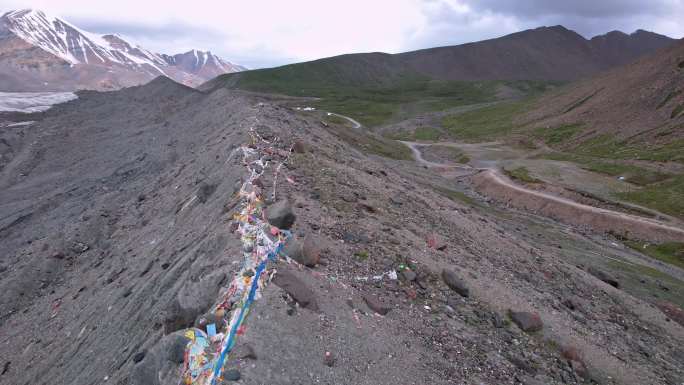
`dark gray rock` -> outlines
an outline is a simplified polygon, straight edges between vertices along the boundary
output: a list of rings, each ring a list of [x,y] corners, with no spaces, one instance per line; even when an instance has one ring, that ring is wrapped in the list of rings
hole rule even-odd
[[[266,212],[266,218],[269,223],[274,226],[283,229],[290,229],[296,220],[296,216],[293,212],[290,202],[286,200],[281,200],[267,207]]]
[[[526,332],[533,332],[540,331],[543,327],[543,323],[538,313],[534,312],[518,312],[510,311],[510,316],[513,322],[522,330]]]
[[[241,359],[249,359],[256,360],[257,358],[256,352],[254,350],[251,345],[245,343],[240,345],[236,347],[233,353],[234,357]]]
[[[217,185],[213,184],[208,184],[203,182],[200,186],[196,195],[199,202],[203,203],[203,204],[207,202],[207,201],[213,194],[216,190],[217,189]]]
[[[185,348],[190,340],[184,336],[184,329],[165,336],[146,353],[143,356],[133,367],[130,377],[130,381],[131,385],[163,385],[170,382],[171,379],[177,380],[178,367],[183,364]]]
[[[236,381],[240,380],[241,376],[240,372],[236,369],[232,369],[225,371],[223,374],[223,379],[226,381]]]
[[[444,269],[441,274],[444,281],[450,289],[454,291],[464,297],[469,297],[469,289],[464,282],[454,271],[450,270]]]
[[[318,311],[319,309],[314,292],[300,279],[296,276],[294,272],[288,268],[279,268],[273,280],[273,283],[285,291],[302,307],[314,311]]]
[[[138,362],[142,361],[146,354],[146,352],[144,351],[143,351],[136,353],[133,357],[133,361],[134,363],[138,363]]]
[[[616,288],[619,288],[619,283],[617,279],[608,273],[602,270],[598,269],[594,267],[588,267],[587,272],[602,281]]]
[[[407,281],[411,282],[416,280],[417,276],[415,272],[411,270],[405,270],[401,272],[401,276]]]
[[[221,272],[215,272],[198,281],[189,281],[183,286],[166,312],[165,322],[166,332],[172,332],[179,329],[188,327],[194,324],[196,319],[208,309],[212,305],[215,300],[221,283],[225,278],[225,273]]]

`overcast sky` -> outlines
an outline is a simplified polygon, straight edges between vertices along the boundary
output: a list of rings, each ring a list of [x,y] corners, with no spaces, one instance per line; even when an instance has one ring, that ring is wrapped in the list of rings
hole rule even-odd
[[[0,13],[17,8],[41,9],[61,17],[86,30],[101,33],[118,33],[151,50],[163,53],[178,53],[194,48],[210,50],[231,61],[254,68],[271,66],[353,52],[383,51],[393,53],[436,46],[457,44],[496,37],[524,29],[561,24],[588,37],[614,30],[621,30],[628,33],[641,28],[677,38],[684,38],[684,0],[336,0],[266,0],[256,1],[210,0],[206,1],[144,0],[0,0]]]

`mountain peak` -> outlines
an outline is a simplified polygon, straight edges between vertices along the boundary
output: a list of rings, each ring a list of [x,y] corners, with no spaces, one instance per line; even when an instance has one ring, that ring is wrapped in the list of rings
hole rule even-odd
[[[147,50],[136,44],[132,44],[119,34],[100,35],[85,31],[59,18],[37,9],[21,9],[6,12],[2,17],[0,25],[5,32],[0,40],[0,57],[4,56],[11,60],[12,55],[19,55],[25,59],[27,55],[38,60],[55,62],[54,71],[83,72],[84,76],[94,78],[86,82],[85,88],[104,89],[118,88],[142,83],[160,75],[168,76],[184,84],[198,85],[212,77],[222,73],[239,71],[244,68],[222,60],[207,51],[192,50],[185,54],[195,58],[193,66],[187,70],[178,66],[177,56],[161,55]],[[35,73],[31,75],[30,68],[26,67],[20,77],[26,77],[26,81],[35,83],[33,90],[42,90],[52,79],[34,79]],[[64,83],[70,81],[65,79],[77,79],[79,87],[84,88],[80,76],[63,74],[55,77]],[[26,43],[41,50],[30,52],[20,52]],[[0,70],[5,65],[11,67],[11,71],[18,71],[11,62],[4,63],[0,59]],[[63,86],[57,87],[50,85],[50,90],[69,90]],[[198,70],[210,64],[215,68],[201,72]],[[25,42],[17,45],[10,42],[17,39]],[[72,89],[77,87],[74,83]]]

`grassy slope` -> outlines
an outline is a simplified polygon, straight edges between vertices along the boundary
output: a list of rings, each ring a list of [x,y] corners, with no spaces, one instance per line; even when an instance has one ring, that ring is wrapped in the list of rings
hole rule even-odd
[[[684,269],[684,243],[676,242],[672,242],[654,245],[652,244],[645,244],[633,241],[627,241],[626,245],[651,257]]]
[[[617,194],[616,198],[642,205],[684,219],[684,175],[673,175],[634,165],[626,162],[633,159],[664,162],[684,162],[684,140],[676,140],[663,144],[647,144],[622,141],[610,136],[600,135],[577,142],[577,136],[583,132],[583,124],[573,124],[556,127],[532,128],[514,123],[517,117],[523,115],[534,102],[533,98],[519,101],[502,103],[456,115],[445,117],[442,122],[443,127],[455,139],[473,142],[479,142],[509,138],[513,135],[536,139],[557,150],[543,156],[547,158],[574,162],[584,169],[616,177],[623,176],[626,181],[641,187],[635,191]]]
[[[550,82],[536,81],[452,81],[431,79],[410,69],[394,56],[380,53],[346,55],[272,68],[222,75],[202,87],[206,89],[224,87],[305,97],[317,97],[322,99],[311,103],[315,107],[353,117],[366,126],[371,127],[412,117],[427,112],[442,110],[462,105],[481,103],[495,100],[498,87],[503,84],[524,93],[538,92],[545,89]]]

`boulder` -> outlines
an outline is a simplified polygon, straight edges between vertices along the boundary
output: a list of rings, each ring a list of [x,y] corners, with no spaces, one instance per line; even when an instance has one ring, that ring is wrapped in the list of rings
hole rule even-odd
[[[391,304],[386,303],[378,297],[374,295],[370,294],[366,294],[363,298],[368,307],[372,310],[378,314],[382,315],[386,315],[392,308]]]
[[[522,330],[526,332],[534,332],[542,330],[543,326],[543,323],[539,314],[535,312],[518,312],[510,311],[510,316],[513,322]]]
[[[235,348],[233,353],[232,353],[234,357],[236,357],[240,359],[249,359],[256,360],[257,358],[256,352],[254,350],[251,345],[244,343]]]
[[[444,281],[450,289],[454,291],[460,295],[464,297],[469,297],[469,289],[463,280],[452,270],[444,269],[441,274]]]
[[[225,381],[236,381],[240,380],[241,376],[240,372],[236,369],[229,369],[229,370],[224,371],[222,376]]]
[[[198,317],[204,313],[215,301],[221,283],[225,278],[225,273],[221,272],[215,272],[198,281],[189,281],[181,288],[176,297],[167,310],[165,318],[165,328],[166,332],[170,332],[193,325]]]
[[[299,140],[295,140],[292,146],[292,150],[296,153],[303,154],[301,153],[305,153],[308,151],[308,147],[306,143],[301,140],[297,139]]]
[[[294,224],[296,217],[293,212],[291,204],[288,200],[281,200],[267,207],[266,212],[266,218],[269,223],[273,226],[283,229],[290,229],[293,224]]]
[[[313,267],[319,263],[321,252],[321,241],[318,237],[311,235],[307,235],[302,242],[296,239],[290,239],[287,243],[283,250],[284,255],[285,254],[299,263],[308,267]]]
[[[616,288],[619,288],[619,283],[616,278],[612,276],[608,273],[602,270],[592,267],[587,268],[587,272],[602,281]]]
[[[272,282],[286,292],[302,307],[313,311],[317,311],[319,310],[315,294],[310,288],[306,286],[302,280],[297,277],[293,271],[287,268],[280,268],[277,272]]]
[[[161,385],[169,383],[177,383],[179,379],[178,376],[179,367],[183,364],[185,349],[190,340],[184,335],[185,331],[181,330],[165,336],[137,361],[133,367],[130,377],[130,385]]]

